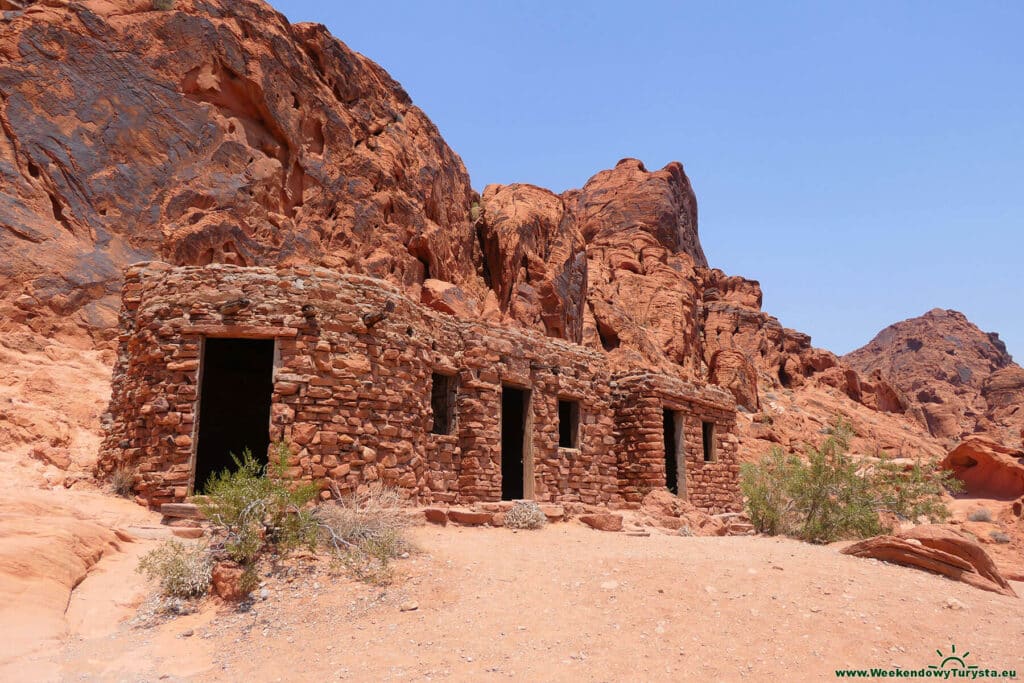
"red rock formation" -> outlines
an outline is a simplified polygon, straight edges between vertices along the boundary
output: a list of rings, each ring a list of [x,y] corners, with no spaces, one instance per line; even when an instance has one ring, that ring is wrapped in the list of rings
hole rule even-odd
[[[934,525],[922,525],[894,535],[877,536],[860,542],[843,549],[843,553],[858,557],[871,558],[927,570],[967,583],[981,589],[1016,597],[1012,588],[999,572],[992,560],[979,545],[966,536],[945,527]]]
[[[561,197],[547,190],[530,185],[515,184],[506,186],[492,185],[485,189],[482,199],[483,208],[478,227],[483,255],[485,279],[496,294],[501,310],[520,324],[541,329],[546,335],[581,342],[583,326],[583,312],[587,291],[587,264],[584,240],[576,225],[576,216],[565,208]]]
[[[967,493],[973,496],[1006,500],[1012,500],[1024,495],[1024,451],[1007,448],[986,438],[972,437],[965,440],[948,454],[942,463],[943,467],[954,472],[958,479],[964,482]]]
[[[933,435],[944,438],[961,437],[985,431],[1005,443],[1019,443],[1024,422],[1024,370],[1014,363],[997,334],[982,332],[961,313],[949,310],[935,309],[922,316],[897,323],[880,332],[869,344],[845,356],[843,360],[865,375],[888,382],[908,398],[910,410],[919,415]]]
[[[427,277],[453,282],[472,295],[483,295],[476,269],[478,247],[469,216],[472,193],[464,166],[401,87],[377,65],[349,49],[318,25],[291,25],[264,2],[178,1],[173,11],[154,11],[150,0],[89,0],[79,3],[46,3],[7,13],[0,27],[0,246],[0,314],[45,329],[76,324],[95,331],[115,323],[121,270],[127,263],[156,257],[180,264],[309,262],[390,279],[414,293]]]

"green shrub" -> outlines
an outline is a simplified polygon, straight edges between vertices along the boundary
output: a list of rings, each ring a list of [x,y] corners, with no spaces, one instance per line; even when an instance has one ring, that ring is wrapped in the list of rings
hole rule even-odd
[[[146,575],[149,579],[158,581],[162,593],[169,597],[185,598],[201,596],[208,591],[211,579],[213,561],[208,549],[203,546],[187,547],[179,541],[171,540],[165,542],[142,557],[136,570]]]
[[[157,10],[164,11],[171,10],[175,4],[175,0],[152,0],[152,7]]]
[[[312,511],[306,506],[317,496],[318,488],[315,484],[298,485],[286,479],[290,448],[285,443],[278,443],[276,460],[264,467],[245,449],[241,458],[231,454],[236,466],[234,471],[227,469],[211,477],[206,486],[205,495],[196,499],[197,506],[210,523],[215,541],[211,547],[218,559],[225,557],[236,562],[246,570],[242,585],[255,586],[255,562],[265,551],[281,557],[302,546],[315,547],[317,536],[317,525]]]
[[[404,534],[409,522],[400,493],[390,488],[372,488],[368,493],[338,497],[334,503],[319,505],[314,515],[319,528],[321,541],[334,551],[351,573],[360,580],[375,584],[385,584],[391,581],[390,561],[413,549]]]
[[[504,517],[504,525],[509,528],[516,529],[539,529],[546,525],[548,519],[535,501],[516,501]]]
[[[884,459],[865,469],[847,454],[852,433],[849,423],[840,419],[828,430],[829,436],[819,448],[808,448],[805,459],[786,455],[777,448],[759,462],[741,466],[740,485],[752,524],[761,533],[790,535],[807,541],[823,543],[843,538],[863,538],[888,530],[887,516],[914,520],[923,515],[936,520],[946,519],[948,511],[940,498],[944,489],[956,489],[958,484],[950,472],[938,469],[936,463],[916,464],[908,470]]]

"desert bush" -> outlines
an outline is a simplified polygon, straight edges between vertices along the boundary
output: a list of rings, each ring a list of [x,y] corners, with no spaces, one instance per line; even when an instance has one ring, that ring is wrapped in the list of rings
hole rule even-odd
[[[179,541],[171,540],[163,543],[142,557],[137,567],[137,571],[146,575],[149,579],[158,581],[162,594],[169,597],[182,598],[201,596],[208,591],[211,579],[213,560],[207,547],[201,546],[187,547]]]
[[[296,484],[285,477],[291,448],[283,442],[275,445],[276,457],[266,466],[261,465],[246,448],[240,458],[232,454],[236,467],[234,471],[227,469],[215,475],[207,482],[204,496],[196,498],[197,506],[212,526],[213,542],[210,547],[216,559],[232,559],[245,569],[244,586],[255,586],[255,563],[262,554],[267,553],[280,557],[302,546],[314,548],[317,540],[317,522],[307,505],[317,496],[318,488],[315,484]]]
[[[881,533],[889,528],[883,518],[885,513],[903,519],[915,519],[923,515],[936,520],[946,519],[948,511],[940,498],[944,489],[957,487],[951,473],[938,469],[936,463],[916,464],[908,471],[884,460],[866,469],[848,455],[850,438],[853,434],[849,424],[840,419],[828,431],[829,435],[819,448],[808,448],[805,459],[785,454],[777,447],[759,462],[746,464],[741,467],[740,485],[752,524],[761,533],[790,535],[804,540],[822,543],[844,538],[861,538]]]
[[[969,520],[975,522],[991,522],[992,520],[991,512],[987,508],[981,507],[971,512],[968,517]]]
[[[129,497],[133,495],[134,491],[134,481],[135,471],[124,465],[119,465],[110,473],[109,480],[109,484],[111,489],[114,494],[122,497]]]
[[[516,501],[504,516],[504,525],[509,528],[516,529],[539,529],[546,525],[548,519],[535,501]]]
[[[320,505],[314,514],[323,544],[334,550],[339,558],[355,577],[368,583],[389,584],[391,577],[390,561],[413,549],[403,533],[410,522],[404,508],[404,501],[396,490],[381,486],[365,493],[346,496],[336,496],[336,502]]]
[[[175,6],[175,0],[152,0],[152,7],[157,10],[165,11],[170,10]]]
[[[996,530],[992,530],[989,535],[991,539],[997,543],[1006,544],[1011,542],[1011,538],[1007,533]]]

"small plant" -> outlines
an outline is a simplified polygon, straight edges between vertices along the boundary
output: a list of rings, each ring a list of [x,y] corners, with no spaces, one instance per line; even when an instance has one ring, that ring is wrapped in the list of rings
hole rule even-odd
[[[148,579],[158,581],[162,595],[174,598],[187,598],[201,596],[208,591],[211,579],[213,561],[207,548],[202,546],[187,547],[179,541],[171,540],[165,542],[142,557],[136,570],[146,575]]]
[[[296,485],[285,478],[291,448],[282,442],[275,445],[277,456],[267,467],[260,464],[246,448],[240,458],[231,453],[236,466],[234,471],[226,470],[210,478],[206,485],[205,496],[196,499],[199,509],[212,524],[214,541],[211,547],[216,559],[229,559],[239,564],[245,571],[242,583],[248,590],[256,585],[255,564],[261,554],[268,551],[277,556],[283,556],[300,547],[316,547],[317,525],[312,512],[306,506],[317,496],[318,488],[315,484]]]
[[[864,468],[847,454],[853,432],[848,422],[838,419],[827,431],[829,436],[819,448],[808,448],[805,460],[775,449],[758,463],[746,464],[741,467],[740,485],[752,524],[761,533],[791,535],[806,541],[824,543],[842,538],[871,536],[888,529],[882,514],[901,519],[916,519],[921,516],[943,521],[949,514],[941,498],[944,489],[956,490],[959,485],[950,472],[938,468],[935,463],[917,464],[907,470],[884,459],[870,468]]]
[[[175,0],[152,0],[152,7],[156,10],[165,11],[172,10],[175,4]]]
[[[981,507],[971,512],[968,517],[969,521],[976,522],[992,522],[992,517],[991,513],[986,507]]]
[[[382,487],[372,489],[367,493],[344,496],[336,495],[336,503],[321,505],[314,513],[323,543],[334,550],[343,563],[356,578],[366,582],[381,585],[389,583],[391,579],[390,561],[412,549],[403,532],[408,525],[408,518],[403,509],[404,502],[398,492],[390,488]]]
[[[116,495],[123,497],[129,497],[133,495],[134,491],[134,483],[135,471],[124,465],[119,465],[110,473],[109,482],[112,492]]]
[[[996,530],[992,530],[989,535],[991,539],[997,543],[1002,544],[1006,544],[1011,542],[1011,538],[1007,533]]]
[[[535,501],[516,501],[504,517],[504,525],[509,528],[516,529],[539,529],[546,525],[548,519]]]

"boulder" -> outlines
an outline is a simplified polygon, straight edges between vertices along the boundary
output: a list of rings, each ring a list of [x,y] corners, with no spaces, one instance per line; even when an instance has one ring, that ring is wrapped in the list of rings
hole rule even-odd
[[[448,522],[448,516],[445,510],[437,508],[428,508],[423,510],[426,521],[430,523],[446,526]]]
[[[896,564],[924,569],[971,585],[981,589],[1015,597],[1015,592],[980,545],[967,536],[940,525],[921,525],[893,535],[881,535],[854,544],[843,549],[844,554],[865,558],[872,558]]]
[[[580,515],[579,520],[591,528],[603,531],[616,532],[622,531],[623,525],[623,519],[622,515],[610,513],[599,513],[595,514]]]
[[[989,439],[981,437],[970,437],[962,442],[948,454],[941,464],[943,468],[950,470],[964,483],[967,493],[973,496],[1009,500],[1024,496],[1024,452],[1005,447]]]
[[[236,563],[231,561],[217,562],[212,571],[212,591],[220,598],[227,601],[241,601],[249,594],[243,590],[243,581],[244,569]]]
[[[477,305],[473,300],[468,298],[461,288],[451,283],[433,279],[428,279],[423,282],[421,293],[421,302],[425,305],[436,310],[461,318],[471,318],[477,315]]]
[[[492,523],[493,514],[485,511],[479,511],[456,508],[448,509],[448,518],[451,522],[465,526],[478,526]]]

